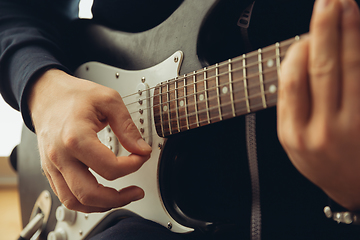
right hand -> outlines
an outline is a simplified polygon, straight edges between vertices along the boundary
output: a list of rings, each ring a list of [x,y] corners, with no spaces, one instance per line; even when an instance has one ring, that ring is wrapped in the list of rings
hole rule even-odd
[[[67,208],[83,212],[101,212],[120,207],[144,197],[144,192],[141,188],[134,186],[124,186],[125,188],[118,190],[100,185],[89,169],[90,168],[107,180],[113,180],[131,173],[139,169],[150,156],[151,148],[142,138],[137,128],[133,122],[119,94],[114,90],[95,83],[71,76],[64,72],[56,69],[49,69],[35,83],[30,90],[28,101],[29,108],[37,136],[42,168],[54,192]],[[121,143],[131,154],[128,156],[116,157],[114,153],[99,141],[96,133],[109,124]]]

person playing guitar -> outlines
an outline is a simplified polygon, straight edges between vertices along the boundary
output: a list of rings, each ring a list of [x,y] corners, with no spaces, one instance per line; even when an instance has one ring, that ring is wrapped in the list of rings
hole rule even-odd
[[[79,62],[77,57],[65,56],[69,51],[66,37],[58,35],[67,31],[71,12],[58,15],[63,9],[78,6],[78,1],[67,1],[51,6],[12,0],[0,0],[0,50],[1,94],[10,105],[22,112],[25,124],[36,133],[42,169],[53,191],[63,205],[68,209],[84,213],[105,212],[123,207],[133,202],[146,198],[148,193],[138,186],[120,186],[116,188],[102,184],[94,175],[98,175],[110,182],[136,172],[144,166],[156,148],[160,149],[164,146],[151,143],[145,139],[132,117],[123,98],[118,91],[103,85],[74,76],[70,73]],[[283,185],[287,192],[277,193],[276,186],[270,187],[272,192],[267,192],[263,179],[267,179],[260,159],[273,151],[271,144],[265,152],[260,147],[266,145],[259,141],[258,150],[261,189],[266,189],[261,199],[263,232],[261,239],[338,239],[340,235],[350,239],[358,239],[360,231],[356,226],[339,225],[328,219],[302,215],[300,210],[295,210],[295,217],[290,212],[291,207],[317,212],[320,200],[326,195],[348,211],[360,210],[360,157],[359,138],[360,100],[360,11],[354,0],[317,0],[314,5],[309,33],[297,38],[287,51],[285,58],[275,54],[278,65],[269,60],[262,66],[266,48],[255,52],[260,75],[266,72],[265,67],[274,68],[279,75],[278,84],[271,84],[268,91],[272,94],[278,92],[277,109],[277,131],[279,140],[291,162],[309,182],[292,170],[285,168],[272,176],[276,178],[282,175],[299,180],[304,188],[296,190],[291,186]],[[95,21],[99,13],[108,12],[111,16],[117,8],[123,8],[124,15],[132,21],[136,30],[129,30],[125,22],[119,29],[125,32],[145,33],[160,30],[167,21],[190,23],[178,18],[177,11],[191,1],[158,1],[151,3],[143,0],[140,14],[134,15],[125,11],[136,7],[128,1],[94,1],[93,10]],[[123,226],[117,225],[99,234],[94,238],[119,239],[173,239],[192,238],[192,234],[174,234],[157,224],[140,218],[130,218],[119,221]],[[225,230],[221,236],[259,239],[261,234],[250,236],[250,207],[251,197],[246,189],[243,203],[244,214],[236,225],[236,235]],[[236,85],[231,83],[226,88],[221,85],[221,62],[212,73],[206,61],[198,62],[208,69],[190,78],[198,81],[214,74],[218,100]],[[128,155],[117,155],[100,141],[96,133],[109,126]],[[174,93],[179,98],[179,82],[175,75],[174,85],[156,88],[153,93],[161,95],[158,101],[170,102],[172,93],[162,94],[163,89],[175,88]],[[211,104],[209,87],[204,82],[205,94],[193,92],[196,110],[205,99],[207,106]],[[159,106],[159,120],[169,120],[169,131],[172,132],[171,113],[165,113],[172,105]],[[274,202],[280,203],[286,200],[292,204],[279,206],[284,210],[270,210],[266,214],[267,204]],[[100,22],[116,29],[114,19],[103,14]],[[213,1],[208,8],[216,10],[215,6],[236,1]],[[208,231],[214,235],[221,227],[224,221]],[[187,57],[192,55],[185,51],[183,69],[188,66]],[[155,15],[154,24],[147,23],[145,17]],[[179,109],[190,100],[175,102]],[[237,1],[243,8],[253,1]],[[311,204],[312,192],[321,196]],[[285,159],[286,155],[276,154],[271,159]],[[267,126],[259,121],[258,134]],[[230,142],[238,141],[229,134],[224,136]],[[232,79],[230,67],[235,66],[235,57],[232,65],[226,65]],[[174,210],[168,210],[172,218],[177,219]],[[121,59],[118,55],[120,68],[130,63],[123,63]],[[246,66],[241,72],[242,78],[246,78]],[[237,126],[242,120],[228,120]],[[276,136],[269,136],[269,141],[277,142]],[[165,198],[158,204],[170,205]],[[153,63],[142,64],[138,67],[149,67]],[[98,41],[104,43],[103,48],[107,47],[105,38]],[[246,65],[245,55],[239,63]],[[149,40],[149,45],[155,46],[157,42]],[[77,49],[71,54],[83,54]],[[266,83],[265,88],[260,91],[267,95]],[[237,116],[235,103],[232,112]],[[199,33],[199,39],[208,39]],[[181,122],[176,126],[180,133]],[[159,55],[154,50],[154,60]],[[147,52],[146,46],[139,51]],[[247,102],[248,110],[253,106]],[[204,233],[203,238],[212,237]],[[226,190],[232,187],[222,185]],[[219,105],[218,112],[224,111]],[[155,9],[159,15],[151,13]],[[181,211],[189,211],[185,206]],[[158,36],[161,41],[167,38]],[[193,128],[187,123],[187,129]],[[214,128],[221,126],[216,123]],[[189,72],[196,70],[188,68]],[[267,104],[265,99],[262,106]]]

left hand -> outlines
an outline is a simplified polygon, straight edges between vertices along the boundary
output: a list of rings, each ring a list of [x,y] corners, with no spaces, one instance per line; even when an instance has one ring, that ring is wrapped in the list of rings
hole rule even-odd
[[[278,105],[278,133],[279,139],[292,162],[301,173],[318,186],[334,200],[349,210],[360,210],[360,204],[360,12],[354,0],[316,0],[310,27],[309,37],[299,41],[291,46],[282,64],[279,86]]]

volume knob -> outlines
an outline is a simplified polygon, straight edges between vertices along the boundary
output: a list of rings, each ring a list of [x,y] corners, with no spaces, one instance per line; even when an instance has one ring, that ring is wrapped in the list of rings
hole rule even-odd
[[[65,222],[71,225],[75,222],[77,213],[78,212],[67,209],[65,206],[61,205],[63,206],[59,206],[56,211],[56,217],[57,221],[61,222]]]
[[[67,236],[66,232],[62,229],[60,229],[62,228],[58,229],[49,233],[47,239],[48,240],[67,240]]]

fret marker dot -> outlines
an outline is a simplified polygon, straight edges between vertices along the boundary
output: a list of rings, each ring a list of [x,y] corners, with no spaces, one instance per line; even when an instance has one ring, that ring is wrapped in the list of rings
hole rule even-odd
[[[277,87],[273,84],[269,87],[269,92],[273,94],[274,93],[277,91]]]
[[[164,105],[163,107],[163,111],[166,112],[168,109],[167,105]]]
[[[267,62],[267,65],[269,68],[274,66],[274,61],[271,59],[270,58]]]
[[[184,105],[184,100],[181,100],[180,102],[180,106],[183,107]]]
[[[204,94],[200,94],[199,99],[201,101],[205,100],[204,99]]]
[[[228,92],[228,88],[226,86],[222,88],[222,93],[225,94]]]

